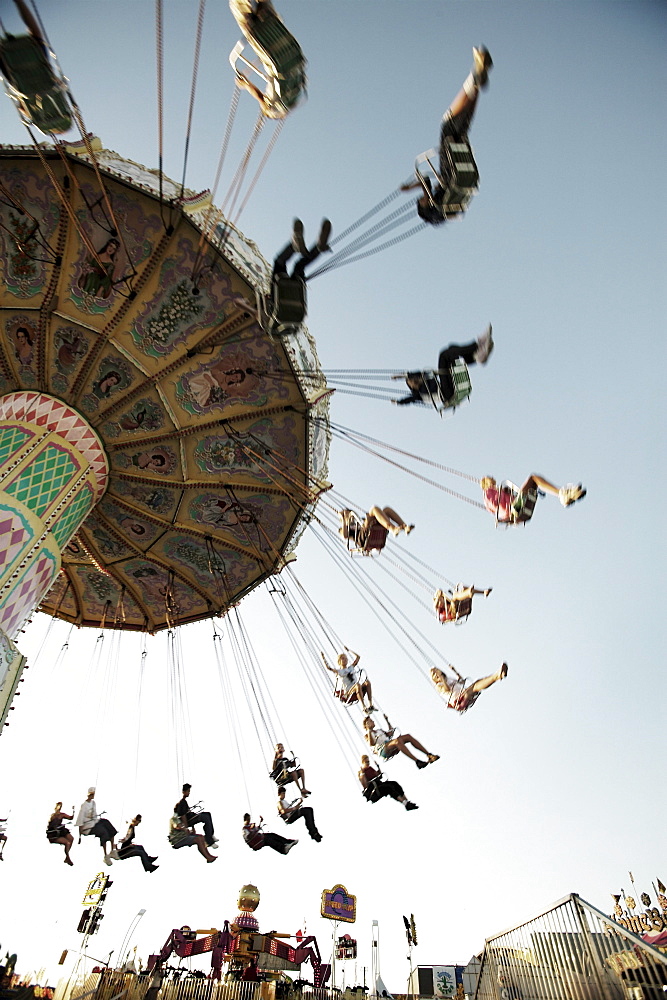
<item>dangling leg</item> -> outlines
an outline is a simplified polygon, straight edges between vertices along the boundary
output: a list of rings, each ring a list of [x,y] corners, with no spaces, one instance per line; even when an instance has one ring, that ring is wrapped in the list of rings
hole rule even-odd
[[[295,776],[294,780],[295,780],[300,791],[303,796],[306,796],[311,794],[309,790],[305,786],[305,774],[304,769],[300,768],[294,772]]]
[[[545,492],[559,497],[560,501],[563,506],[568,506],[580,499],[585,498],[586,492],[581,483],[577,485],[569,485],[559,488],[534,472],[526,481],[521,488],[522,492],[533,487],[539,488]]]
[[[328,241],[331,231],[331,224],[328,219],[324,219],[321,226],[321,231],[316,244],[308,250],[303,249],[301,258],[295,266],[292,275],[294,277],[299,277],[305,280],[305,268],[312,262],[319,257],[321,253],[329,251]]]
[[[443,116],[443,128],[447,126],[446,135],[462,137],[467,133],[473,118],[480,89],[486,87],[488,80],[488,73],[493,64],[490,54],[486,48],[473,48],[473,67],[458,93]]]
[[[217,856],[210,854],[204,835],[196,834],[196,843],[199,853],[206,858],[207,863],[211,863],[217,860]]]
[[[504,662],[499,671],[495,674],[478,680],[469,686],[464,693],[478,693],[486,689],[495,683],[505,678],[508,672],[508,665]]]
[[[407,525],[396,511],[389,507],[380,508],[374,505],[369,512],[385,529],[396,535],[402,530],[408,535],[415,525]]]

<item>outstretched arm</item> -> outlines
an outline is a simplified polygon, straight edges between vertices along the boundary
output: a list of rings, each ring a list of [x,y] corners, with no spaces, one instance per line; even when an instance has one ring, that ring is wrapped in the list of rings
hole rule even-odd
[[[356,667],[360,660],[360,654],[356,653],[347,647],[345,647],[346,651],[352,655],[354,659],[352,663],[347,666],[351,667]]]
[[[325,668],[329,671],[333,673],[337,673],[336,669],[330,666],[327,661],[324,652],[321,651],[321,655]]]

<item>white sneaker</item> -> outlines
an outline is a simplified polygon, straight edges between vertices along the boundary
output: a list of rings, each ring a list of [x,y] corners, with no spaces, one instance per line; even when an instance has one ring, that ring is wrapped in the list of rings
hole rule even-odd
[[[109,866],[111,866],[113,862],[112,858],[108,853],[104,858],[104,863]]]
[[[291,840],[289,841],[288,841],[284,848],[283,852],[286,856],[289,852],[298,842],[298,840]]]
[[[489,52],[484,46],[477,48],[473,46],[473,65],[474,63],[473,74],[478,86],[483,89],[486,88],[488,81],[488,73],[493,65],[493,61]]]
[[[119,857],[118,849],[114,848],[111,852],[110,850],[108,857],[112,859],[113,860],[120,860]]]
[[[566,507],[583,498],[586,494],[586,490],[582,488],[581,484],[576,485],[568,484],[559,490],[559,498],[562,505]]]
[[[477,340],[477,349],[474,355],[474,359],[475,363],[482,364],[486,363],[494,347],[492,335],[492,327],[490,323],[487,329]]]

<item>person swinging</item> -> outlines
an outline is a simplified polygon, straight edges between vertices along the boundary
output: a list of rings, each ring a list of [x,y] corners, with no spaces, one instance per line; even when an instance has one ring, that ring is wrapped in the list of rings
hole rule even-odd
[[[414,528],[415,524],[407,524],[393,508],[386,506],[382,508],[375,504],[366,514],[363,522],[359,520],[356,514],[353,510],[345,508],[339,512],[341,523],[339,533],[346,540],[351,551],[357,551],[366,554],[382,550],[386,543],[387,537],[390,532],[396,537],[401,531],[409,535]]]
[[[62,802],[57,802],[48,822],[46,830],[46,837],[50,844],[63,844],[65,853],[64,863],[70,866],[74,865],[70,856],[70,852],[73,842],[73,837],[71,833],[64,824],[64,820],[73,820],[73,815],[65,814],[62,810]]]
[[[143,846],[134,842],[136,828],[141,822],[142,816],[138,813],[130,822],[125,836],[119,843],[117,852],[119,860],[125,860],[131,857],[140,857],[145,872],[153,872],[157,870],[159,866],[155,865],[157,858],[148,855]]]
[[[497,523],[514,524],[525,523],[531,519],[540,491],[557,496],[563,506],[567,507],[584,498],[587,492],[580,483],[576,485],[568,484],[560,488],[533,472],[519,488],[508,481],[499,486],[492,476],[483,477],[480,482],[486,509],[495,516]]]
[[[435,667],[431,668],[431,677],[436,688],[447,703],[447,708],[463,713],[475,703],[481,692],[497,682],[506,679],[508,672],[508,664],[504,662],[497,673],[467,684],[463,677],[450,665],[456,675],[454,679],[449,677],[441,670]]]
[[[268,831],[262,830],[263,819],[261,815],[258,824],[252,824],[250,814],[246,813],[243,818],[244,822],[242,833],[245,842],[254,851],[260,850],[265,847],[269,847],[278,853],[287,854],[297,844],[298,840],[286,838]]]
[[[340,699],[343,704],[348,705],[359,702],[364,713],[369,713],[374,711],[372,700],[372,691],[371,684],[368,678],[362,680],[362,671],[356,669],[360,659],[360,654],[353,652],[346,647],[346,652],[340,654],[337,658],[338,668],[331,667],[327,661],[323,651],[321,655],[325,668],[336,676],[341,685],[334,693]],[[353,662],[348,662],[348,653],[354,657]]]
[[[433,599],[436,615],[439,621],[444,624],[453,621],[458,622],[467,618],[472,612],[473,595],[482,594],[487,598],[492,591],[492,587],[481,591],[473,586],[466,587],[459,583],[453,592],[449,591],[445,594],[441,588],[436,591]]]
[[[270,294],[257,293],[257,311],[260,324],[270,335],[285,336],[296,331],[304,321],[307,310],[306,279],[305,268],[323,253],[331,250],[328,244],[331,231],[331,222],[327,219],[323,219],[317,242],[308,248],[305,242],[303,222],[299,219],[294,219],[292,239],[278,254],[274,260]],[[288,270],[288,263],[297,252],[300,256],[290,274]]]
[[[270,777],[280,787],[288,784],[292,782],[296,783],[298,789],[303,797],[310,795],[310,791],[305,786],[305,774],[303,768],[297,767],[295,758],[287,756],[283,743],[277,743],[275,749],[274,757]]]
[[[396,731],[389,721],[388,717],[384,714],[386,729],[377,729],[371,715],[366,715],[363,722],[364,737],[375,754],[386,761],[398,753],[402,753],[415,762],[418,768],[423,768],[439,759],[439,755],[430,753],[421,743],[409,734],[394,736]],[[426,755],[426,760],[416,757],[409,748],[410,746]]]
[[[397,405],[420,404],[430,405],[439,408],[440,404],[445,408],[454,407],[470,394],[470,383],[464,367],[463,371],[466,375],[465,379],[458,378],[455,369],[456,363],[460,358],[466,365],[479,364],[486,364],[494,348],[491,323],[477,340],[464,345],[451,344],[441,350],[439,355],[437,369],[433,371],[416,371],[408,372],[404,379],[411,394],[396,400],[391,401]]]
[[[285,800],[286,791],[284,786],[281,786],[278,791],[278,813],[286,824],[290,824],[301,818],[303,819],[310,837],[317,842],[321,841],[322,837],[317,828],[315,822],[313,810],[310,806],[303,806],[303,796],[291,802]]]
[[[392,780],[388,781],[384,780],[381,771],[371,765],[368,755],[361,755],[361,767],[358,773],[358,777],[362,788],[362,793],[367,802],[376,803],[382,798],[388,796],[403,804],[407,812],[419,808],[416,804],[408,800],[404,793],[402,786],[397,782]]]
[[[440,133],[439,166],[435,189],[430,178],[418,173],[414,181],[401,185],[403,192],[421,187],[422,193],[417,202],[418,216],[431,225],[439,225],[463,212],[478,183],[477,170],[468,141],[468,132],[475,112],[480,89],[484,89],[488,81],[488,74],[493,64],[490,54],[485,47],[473,48],[473,67],[459,92],[443,116]]]

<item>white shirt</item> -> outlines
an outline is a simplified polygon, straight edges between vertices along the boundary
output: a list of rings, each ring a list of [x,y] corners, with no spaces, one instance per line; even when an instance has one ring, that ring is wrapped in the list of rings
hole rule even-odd
[[[360,671],[350,666],[345,666],[347,667],[337,669],[337,674],[343,685],[345,692],[346,693],[359,681]]]
[[[97,822],[98,817],[95,800],[92,799],[81,804],[75,824],[79,828],[82,835],[88,835]]]

